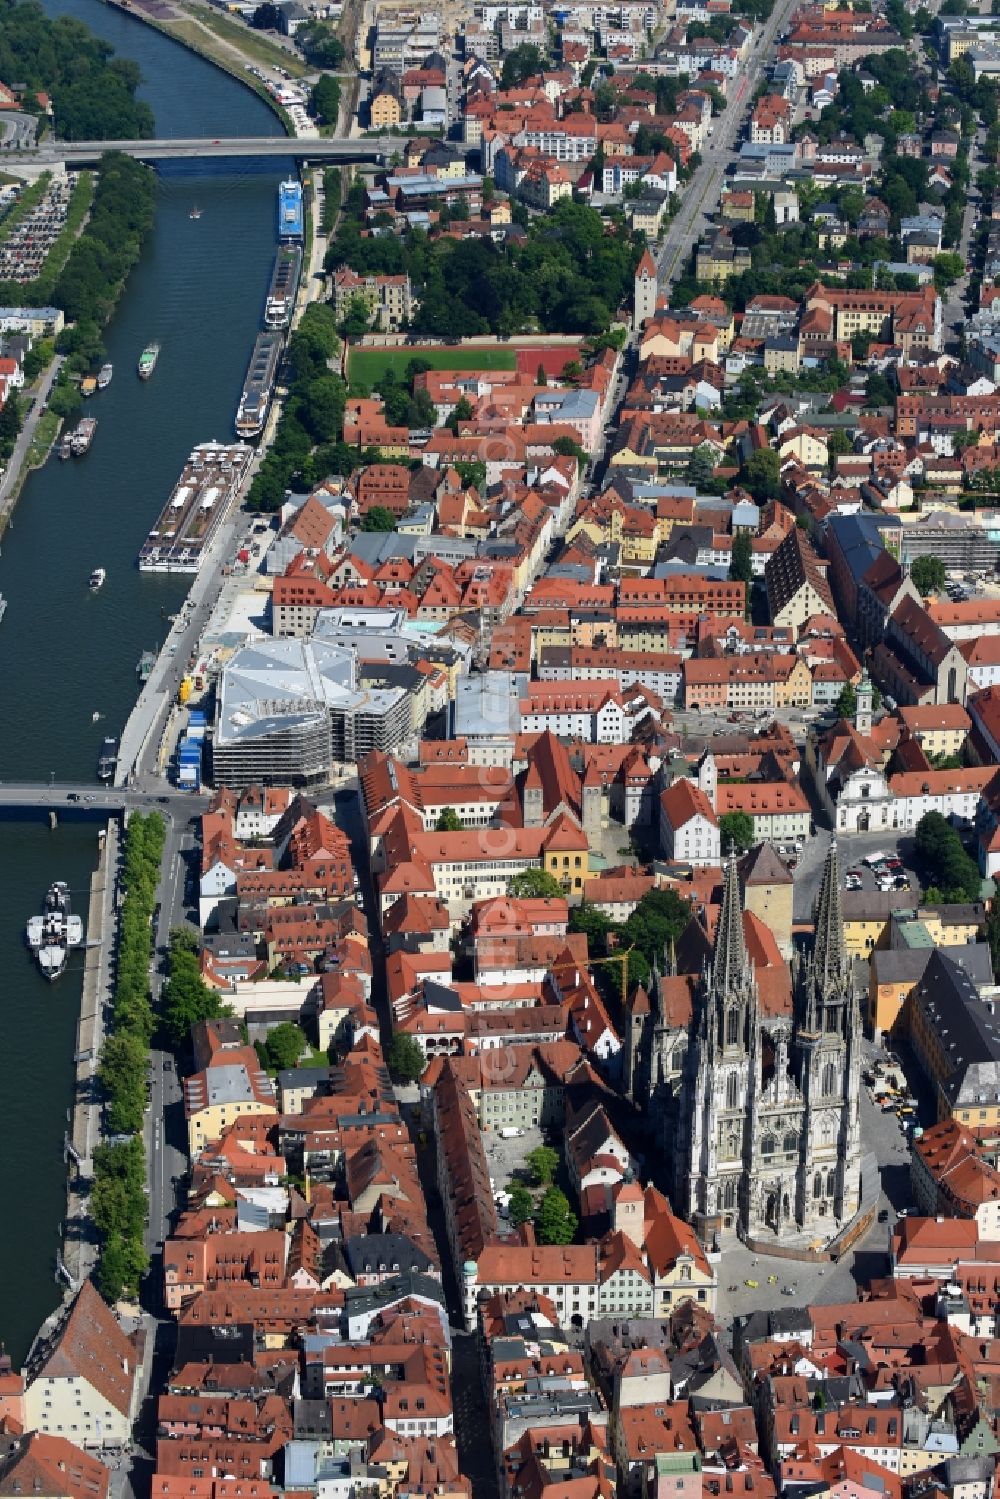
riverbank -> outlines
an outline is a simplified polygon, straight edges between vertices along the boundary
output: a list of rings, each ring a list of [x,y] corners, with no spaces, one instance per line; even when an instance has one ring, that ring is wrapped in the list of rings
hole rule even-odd
[[[98,1255],[90,1220],[90,1195],[93,1177],[93,1149],[101,1139],[99,1094],[97,1072],[103,1038],[103,1010],[110,991],[111,952],[115,933],[114,896],[118,867],[119,825],[112,819],[100,836],[98,862],[92,878],[85,935],[87,945],[75,1047],[74,1102],[66,1152],[69,1171],[62,1257],[67,1291],[73,1291],[93,1269]]]
[[[0,538],[4,534],[24,485],[31,473],[44,464],[59,433],[62,423],[55,413],[45,410],[51,390],[63,363],[62,356],[56,355],[40,377],[34,393],[32,407],[25,419],[6,470],[0,480]],[[36,443],[39,430],[47,417],[45,432],[47,441]]]
[[[242,53],[242,64],[230,58],[223,42],[213,45],[214,34],[208,26],[192,17],[173,17],[170,21],[151,15],[144,9],[133,6],[129,0],[101,0],[110,9],[118,10],[139,21],[223,71],[263,101],[280,121],[286,134],[294,137],[296,133],[290,115],[268,91],[262,82],[246,71],[247,65],[257,66],[261,60],[249,51]]]

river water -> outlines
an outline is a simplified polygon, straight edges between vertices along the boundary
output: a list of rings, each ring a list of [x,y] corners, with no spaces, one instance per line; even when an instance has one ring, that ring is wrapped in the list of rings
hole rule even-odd
[[[94,444],[84,459],[61,463],[54,457],[25,484],[0,554],[0,589],[9,602],[0,630],[4,712],[0,740],[0,779],[91,778],[103,734],[120,732],[137,694],[136,664],[143,649],[156,647],[186,589],[185,580],[139,575],[135,563],[139,547],[196,441],[233,438],[233,419],[246,364],[259,322],[275,248],[276,186],[291,162],[171,163],[160,172],[156,224],[139,265],[134,269],[105,338],[115,378],[86,408],[99,422]],[[45,821],[0,821],[0,996],[4,1025],[0,1072],[0,1340],[17,1360],[59,1296],[52,1272],[65,1200],[61,1142],[72,1089],[72,1055],[80,992],[82,958],[53,987],[39,977],[22,942],[23,925],[54,878],[66,878],[75,892],[75,908],[86,913],[88,881],[96,858],[96,824],[81,817],[51,833]],[[159,136],[280,135],[280,123],[263,102],[224,73],[135,19],[94,0],[42,0],[49,15],[73,14],[139,64]],[[155,338],[163,348],[152,380],[140,383],[134,370],[142,346]],[[96,596],[88,592],[89,573],[98,565],[107,568],[107,583]]]

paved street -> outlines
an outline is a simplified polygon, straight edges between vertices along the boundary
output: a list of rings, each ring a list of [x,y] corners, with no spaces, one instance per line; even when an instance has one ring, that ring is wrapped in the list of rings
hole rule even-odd
[[[771,60],[771,50],[776,40],[786,27],[797,0],[777,0],[772,13],[754,40],[750,62],[744,75],[733,84],[733,92],[723,112],[714,122],[712,135],[702,155],[703,160],[685,187],[678,212],[671,222],[657,256],[659,282],[666,287],[683,269],[686,255],[705,227],[707,216],[717,207],[726,169],[732,159],[732,151],[762,72]]]

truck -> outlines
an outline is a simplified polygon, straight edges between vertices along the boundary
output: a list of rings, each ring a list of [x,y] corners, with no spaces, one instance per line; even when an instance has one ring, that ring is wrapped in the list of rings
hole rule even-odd
[[[502,1139],[510,1139],[523,1137],[525,1133],[523,1129],[515,1127],[502,1127],[499,1132]]]

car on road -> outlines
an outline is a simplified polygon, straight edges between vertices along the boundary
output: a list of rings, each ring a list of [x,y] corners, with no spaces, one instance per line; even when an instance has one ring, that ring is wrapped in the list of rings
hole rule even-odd
[[[72,792],[67,794],[67,801],[72,802],[76,802],[80,800],[79,793]]]

